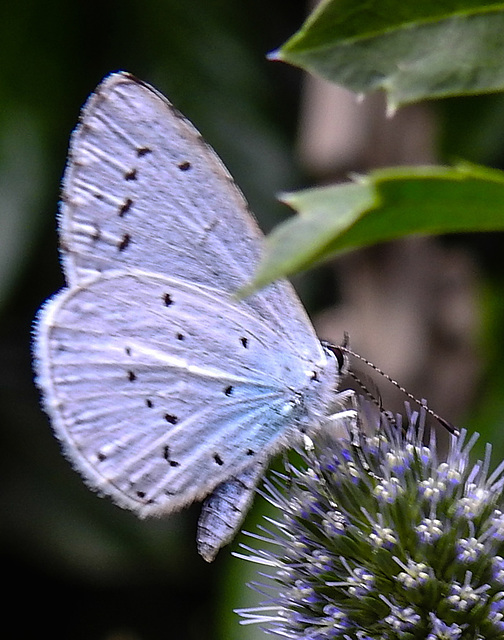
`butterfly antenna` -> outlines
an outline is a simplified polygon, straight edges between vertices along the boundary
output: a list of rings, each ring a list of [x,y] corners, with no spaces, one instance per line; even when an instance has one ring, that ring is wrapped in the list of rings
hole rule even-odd
[[[381,400],[381,396],[376,397],[368,388],[364,382],[350,369],[347,373],[356,383],[363,393],[365,397],[377,407],[380,412],[383,412],[383,406]]]
[[[390,424],[396,424],[396,420],[391,412],[385,410],[382,403],[382,398],[378,391],[376,395],[370,390],[359,376],[351,369],[344,367],[345,358],[342,352],[353,353],[347,348],[348,340],[348,335],[346,332],[343,345],[337,346],[324,341],[324,345],[334,353],[340,365],[340,371],[344,370],[345,374],[351,377],[367,399],[374,405],[376,406],[380,414],[385,414]]]
[[[458,429],[448,421],[440,416],[410,393],[396,381],[371,362],[364,357],[352,351],[348,346],[348,337],[346,333],[343,344],[338,347],[335,346],[330,348],[339,350],[354,357],[370,367],[396,387],[411,400],[421,407],[436,420],[453,435],[457,436],[461,435]],[[352,376],[359,384],[362,387],[366,394],[369,392],[359,380],[354,376]],[[375,404],[378,404],[382,411],[381,403],[374,399]]]

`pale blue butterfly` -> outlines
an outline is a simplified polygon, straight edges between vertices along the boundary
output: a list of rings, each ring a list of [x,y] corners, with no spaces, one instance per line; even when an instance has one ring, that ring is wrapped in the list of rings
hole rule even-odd
[[[262,236],[244,200],[222,163],[196,130],[156,90],[125,72],[107,76],[83,108],[80,123],[72,135],[59,216],[62,259],[67,286],[40,311],[35,333],[35,367],[46,410],[67,456],[91,487],[142,517],[164,515],[206,497],[198,528],[198,548],[204,559],[213,560],[219,548],[230,540],[244,517],[257,483],[273,454],[320,430],[348,395],[338,391],[342,357],[321,345],[290,283],[282,280],[241,301],[233,294],[251,280],[260,258]]]

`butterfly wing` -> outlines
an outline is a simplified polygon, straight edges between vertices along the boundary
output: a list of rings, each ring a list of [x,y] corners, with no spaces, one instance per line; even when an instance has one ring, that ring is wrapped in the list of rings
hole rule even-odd
[[[64,177],[60,224],[62,256],[68,286],[42,309],[35,333],[37,382],[43,393],[45,407],[68,456],[90,485],[141,516],[165,514],[215,491],[201,520],[199,547],[209,559],[237,527],[257,479],[271,454],[320,422],[333,399],[338,375],[334,359],[326,356],[289,282],[279,282],[240,302],[231,295],[251,278],[259,258],[262,237],[241,195],[223,165],[194,128],[158,92],[128,74],[119,73],[105,79],[83,109],[80,123],[72,137],[69,161]],[[213,533],[215,504],[229,504],[236,501],[232,524]]]

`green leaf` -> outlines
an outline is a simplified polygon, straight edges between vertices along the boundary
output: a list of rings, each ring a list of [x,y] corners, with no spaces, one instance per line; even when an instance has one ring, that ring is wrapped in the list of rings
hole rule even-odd
[[[253,281],[241,294],[246,295],[277,278],[292,274],[343,252],[413,234],[433,234],[504,230],[504,173],[475,165],[461,164],[455,167],[428,166],[424,167],[405,167],[376,170],[365,177],[358,177],[353,183],[307,190],[283,195],[280,199],[300,213],[275,228],[266,241],[265,254]]]
[[[386,92],[389,106],[392,110],[401,105],[428,98],[499,91],[504,88],[504,3],[495,1],[449,0],[410,2],[399,0],[326,0],[310,15],[301,29],[269,57],[296,65],[359,93],[383,88]]]

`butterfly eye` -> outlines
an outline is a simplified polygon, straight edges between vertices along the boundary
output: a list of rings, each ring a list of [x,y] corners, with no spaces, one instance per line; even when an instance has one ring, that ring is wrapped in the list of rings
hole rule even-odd
[[[332,344],[327,342],[322,342],[325,349],[333,353],[336,358],[338,365],[339,373],[342,373],[346,366],[346,360],[341,347]]]

